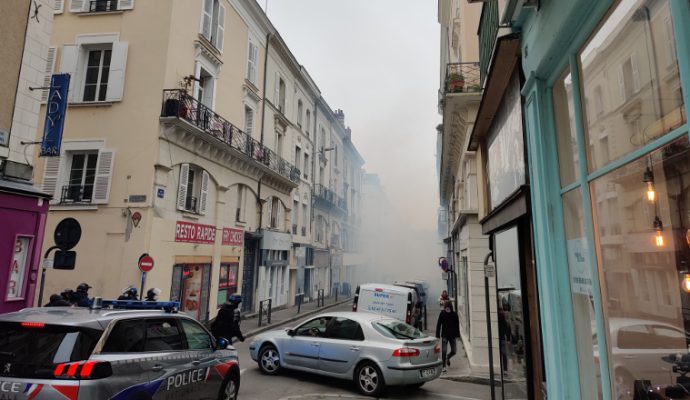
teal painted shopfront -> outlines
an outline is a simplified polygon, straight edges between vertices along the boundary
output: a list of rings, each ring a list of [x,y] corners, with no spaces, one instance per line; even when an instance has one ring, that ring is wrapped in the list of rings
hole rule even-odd
[[[531,188],[532,220],[542,333],[544,366],[548,399],[643,399],[642,393],[662,393],[682,375],[673,369],[677,355],[690,355],[690,284],[690,241],[690,128],[687,117],[690,110],[690,0],[542,0],[539,9],[526,9],[514,18],[521,31],[521,60],[525,81],[522,87],[524,122]]]

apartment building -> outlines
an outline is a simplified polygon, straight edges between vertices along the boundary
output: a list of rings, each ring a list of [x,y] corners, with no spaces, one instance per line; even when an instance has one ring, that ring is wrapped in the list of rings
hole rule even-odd
[[[203,0],[186,2],[113,0],[74,1],[57,11],[52,45],[56,48],[56,72],[71,73],[70,99],[62,153],[39,166],[44,190],[52,194],[48,229],[65,216],[77,217],[86,235],[77,247],[77,265],[74,271],[49,271],[45,282],[48,294],[84,281],[95,287],[91,292],[106,297],[117,296],[124,287],[142,282],[137,260],[145,252],[153,257],[156,265],[146,276],[145,289],[156,286],[163,290],[161,297],[181,301],[182,309],[203,321],[214,316],[216,308],[232,292],[242,293],[244,310],[256,310],[261,301],[271,299],[273,308],[292,303],[297,279],[293,242],[306,249],[310,242],[310,223],[303,216],[311,214],[311,166],[314,150],[306,124],[321,98],[318,89],[292,55],[256,1]],[[297,235],[292,231],[293,220],[298,222]],[[198,23],[189,18],[198,14]]]
[[[0,313],[15,311],[32,305],[38,282],[38,276],[42,258],[41,251],[48,209],[49,195],[42,192],[40,187],[34,186],[34,172],[32,159],[39,149],[35,140],[38,127],[44,128],[40,115],[40,101],[47,99],[48,91],[41,88],[51,86],[50,76],[44,81],[46,64],[52,65],[54,53],[49,48],[53,17],[53,2],[48,0],[7,0],[0,3],[0,37],[4,38],[0,49],[0,74],[4,77],[0,83],[0,217],[4,223],[0,233]]]

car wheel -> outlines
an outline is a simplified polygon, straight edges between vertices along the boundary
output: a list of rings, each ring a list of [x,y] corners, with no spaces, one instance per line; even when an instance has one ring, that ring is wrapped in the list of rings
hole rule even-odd
[[[359,365],[355,373],[355,383],[358,389],[362,394],[375,397],[382,393],[385,385],[382,373],[374,363],[367,361]]]
[[[260,349],[258,364],[260,369],[262,373],[269,375],[274,375],[278,373],[280,369],[280,363],[279,354],[276,348],[272,345],[266,345]]]
[[[239,388],[239,377],[237,373],[231,372],[228,377],[224,381],[221,387],[220,392],[218,398],[220,400],[237,400]]]

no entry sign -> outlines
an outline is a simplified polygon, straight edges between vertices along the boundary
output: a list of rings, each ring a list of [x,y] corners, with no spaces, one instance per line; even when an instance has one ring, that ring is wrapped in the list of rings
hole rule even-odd
[[[154,265],[154,259],[150,256],[147,254],[145,254],[140,257],[138,264],[139,268],[142,272],[149,272],[153,269]]]

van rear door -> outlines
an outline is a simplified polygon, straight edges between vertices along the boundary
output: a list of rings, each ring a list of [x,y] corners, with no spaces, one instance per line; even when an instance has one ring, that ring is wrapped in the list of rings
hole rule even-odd
[[[405,321],[408,313],[408,293],[397,291],[385,290],[381,288],[366,288],[360,288],[357,304],[357,311],[362,311],[389,316],[400,320]]]

